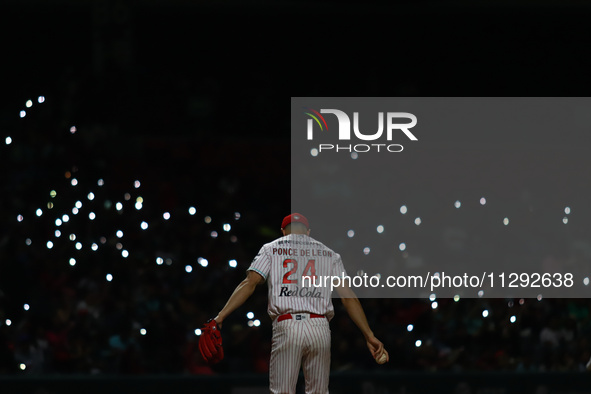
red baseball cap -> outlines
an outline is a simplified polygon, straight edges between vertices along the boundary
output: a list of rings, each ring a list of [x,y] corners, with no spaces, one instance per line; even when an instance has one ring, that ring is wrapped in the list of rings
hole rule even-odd
[[[282,222],[281,228],[283,229],[288,225],[291,223],[301,223],[305,225],[308,230],[309,228],[309,224],[307,218],[301,214],[297,213],[292,213],[284,218]]]

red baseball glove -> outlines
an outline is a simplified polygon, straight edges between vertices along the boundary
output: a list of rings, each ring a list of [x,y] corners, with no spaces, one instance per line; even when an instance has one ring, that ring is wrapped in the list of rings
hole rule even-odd
[[[210,364],[214,364],[222,361],[224,356],[221,333],[220,329],[214,319],[210,319],[203,327],[199,341],[199,349],[202,356],[205,361]]]

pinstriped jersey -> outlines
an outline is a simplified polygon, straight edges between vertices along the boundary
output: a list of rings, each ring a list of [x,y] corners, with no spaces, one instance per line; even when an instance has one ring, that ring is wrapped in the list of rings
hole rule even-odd
[[[318,241],[304,234],[289,234],[272,242],[263,245],[248,269],[259,273],[268,283],[268,313],[272,320],[285,313],[313,313],[323,315],[330,321],[334,315],[330,282],[324,279],[333,276],[341,277],[346,274],[340,255]]]

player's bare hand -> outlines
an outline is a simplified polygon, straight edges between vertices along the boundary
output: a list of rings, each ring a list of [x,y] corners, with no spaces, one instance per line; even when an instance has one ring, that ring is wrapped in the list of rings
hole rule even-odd
[[[375,360],[380,361],[384,355],[386,359],[384,362],[389,362],[389,354],[385,349],[383,343],[376,338],[372,336],[372,337],[367,338],[367,346]]]

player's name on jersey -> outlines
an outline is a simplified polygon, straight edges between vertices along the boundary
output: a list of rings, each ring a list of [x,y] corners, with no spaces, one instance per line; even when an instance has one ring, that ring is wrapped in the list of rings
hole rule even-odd
[[[318,290],[314,288],[309,288],[303,287],[301,288],[296,285],[296,286],[290,289],[288,286],[281,286],[279,297],[301,297],[318,298],[322,298],[322,293]]]
[[[327,250],[319,249],[307,249],[285,248],[272,248],[272,254],[276,255],[297,256],[310,256],[308,257],[323,256],[332,257],[332,252]]]

